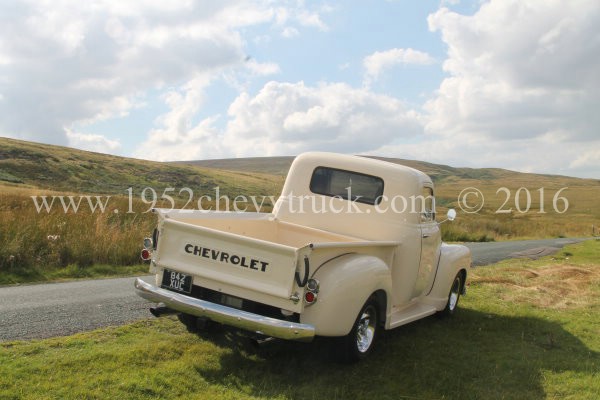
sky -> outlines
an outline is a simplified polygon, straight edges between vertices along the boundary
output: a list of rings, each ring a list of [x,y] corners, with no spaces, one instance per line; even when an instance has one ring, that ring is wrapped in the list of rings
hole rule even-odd
[[[247,1],[175,0],[101,1],[22,0],[0,2],[0,136],[157,161],[172,161],[241,157],[292,155],[314,150],[414,159],[460,167],[499,167],[518,171],[600,178],[600,3],[596,0],[477,0]]]

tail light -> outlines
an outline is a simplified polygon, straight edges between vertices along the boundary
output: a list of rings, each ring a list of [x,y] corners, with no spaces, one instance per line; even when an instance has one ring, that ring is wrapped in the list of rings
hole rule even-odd
[[[149,250],[153,248],[153,240],[150,238],[145,238],[143,242],[143,248]]]
[[[148,237],[144,238],[143,243],[143,248],[141,252],[141,258],[143,261],[147,261],[152,259],[152,250],[157,248],[156,247],[156,243],[158,238],[158,232],[155,228],[155,230],[153,233],[153,237],[151,238]]]
[[[152,257],[152,253],[151,251],[147,249],[143,249],[141,252],[141,259],[145,261],[147,261],[151,259]]]
[[[319,282],[315,279],[312,278],[307,281],[307,283],[305,287],[304,300],[305,304],[310,305],[316,302],[318,297],[319,289]]]
[[[307,304],[311,304],[315,302],[317,298],[317,296],[315,293],[308,291],[305,294],[304,299]]]

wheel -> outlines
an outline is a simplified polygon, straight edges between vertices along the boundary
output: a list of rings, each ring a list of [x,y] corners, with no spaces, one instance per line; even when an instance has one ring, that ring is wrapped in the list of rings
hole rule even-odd
[[[378,333],[379,325],[379,315],[376,302],[371,298],[363,307],[359,313],[355,322],[349,334],[340,339],[340,348],[339,355],[342,362],[355,362],[365,358],[372,351]]]
[[[450,289],[446,306],[441,314],[445,316],[449,316],[454,314],[456,310],[460,296],[462,288],[463,280],[463,276],[461,272],[459,272],[454,279],[454,280]]]

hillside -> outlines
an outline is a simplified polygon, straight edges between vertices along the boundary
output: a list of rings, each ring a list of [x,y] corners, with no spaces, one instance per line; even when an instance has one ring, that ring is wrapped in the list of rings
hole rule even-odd
[[[243,158],[188,161],[177,162],[176,164],[183,165],[191,165],[200,167],[236,171],[254,172],[285,176],[291,166],[294,156],[281,156],[277,157],[259,157]]]
[[[407,166],[417,169],[426,173],[437,183],[447,178],[458,179],[490,180],[497,179],[515,179],[519,181],[537,181],[541,179],[545,181],[554,181],[559,180],[566,183],[573,183],[578,185],[599,183],[593,180],[553,175],[522,173],[499,168],[462,168],[422,161],[386,157],[366,156],[367,157]],[[227,159],[200,160],[176,162],[177,165],[188,165],[200,167],[233,171],[239,171],[270,174],[275,175],[286,175],[295,156],[280,156],[278,157],[258,157]]]
[[[441,214],[449,207],[458,208],[459,218],[456,223],[444,225],[445,237],[450,240],[499,240],[517,238],[534,238],[564,236],[589,236],[597,233],[600,225],[600,210],[597,206],[600,195],[600,181],[560,176],[522,173],[496,168],[475,169],[454,167],[419,161],[377,157],[384,160],[409,166],[424,171],[435,180],[438,210]],[[37,188],[66,192],[126,195],[130,186],[138,194],[143,187],[152,187],[158,192],[167,187],[178,189],[189,187],[193,190],[195,199],[204,194],[213,194],[216,187],[229,196],[244,195],[277,195],[281,189],[286,173],[294,157],[241,158],[237,159],[163,163],[139,160],[9,139],[0,138],[0,186],[8,188]],[[485,198],[484,205],[479,212],[470,214],[461,211],[459,201],[460,191],[470,187],[478,188]],[[476,197],[468,197],[472,202]]]
[[[245,191],[250,194],[278,191],[294,158],[290,156],[206,160],[162,163],[115,156],[62,147],[4,138],[0,138],[0,182],[61,191],[75,191],[86,193],[121,194],[129,187],[142,188],[147,186],[160,187],[191,187],[197,190],[212,190],[217,186]],[[522,173],[496,168],[460,168],[420,161],[381,157],[374,158],[408,166],[423,171],[432,177],[441,191],[446,192],[448,185],[457,186],[462,183],[513,187],[525,186],[531,189],[546,185],[553,187],[560,186],[600,188],[600,181],[552,175]]]
[[[275,194],[279,188],[282,178],[259,173],[235,173],[180,164],[155,162],[121,157],[85,151],[64,147],[28,142],[5,138],[0,138],[0,183],[10,184],[17,186],[83,193],[112,194],[126,194],[127,188],[141,189],[145,187],[161,188],[170,187],[177,189],[188,187],[199,193],[204,191],[211,192],[218,186],[227,193],[236,194],[244,193],[250,195]]]

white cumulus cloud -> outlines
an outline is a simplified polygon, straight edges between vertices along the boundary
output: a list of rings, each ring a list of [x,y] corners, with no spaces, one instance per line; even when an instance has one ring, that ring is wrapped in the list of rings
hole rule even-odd
[[[108,154],[116,152],[121,148],[120,142],[115,140],[110,140],[101,135],[93,134],[86,134],[77,132],[73,132],[70,130],[66,130],[66,134],[69,141],[70,146],[85,150],[101,153],[108,153]]]
[[[255,76],[277,73],[280,68],[273,62],[246,61],[246,44],[243,34],[245,28],[263,24],[277,26],[275,5],[268,0],[244,1],[240,0],[214,1],[167,1],[145,0],[128,2],[107,0],[84,2],[22,0],[0,3],[0,135],[57,144],[77,146],[84,142],[67,132],[75,126],[78,132],[88,124],[107,119],[127,116],[133,108],[143,106],[147,92],[193,84],[198,76],[217,76],[236,67]],[[300,2],[291,1],[281,5],[281,10],[290,9],[291,22],[299,26],[311,25],[323,29],[318,10],[310,11]]]
[[[363,63],[365,70],[365,81],[368,85],[369,82],[377,80],[381,73],[389,69],[399,65],[406,65],[410,64],[423,65],[433,64],[436,61],[428,53],[410,48],[405,49],[401,48],[394,48],[386,51],[377,51],[370,55],[364,58]]]
[[[170,160],[293,154],[315,149],[351,153],[363,152],[420,135],[422,127],[418,114],[393,97],[373,93],[365,89],[357,89],[343,83],[325,83],[315,86],[307,86],[302,82],[292,83],[270,81],[254,96],[246,92],[239,95],[229,107],[225,128],[215,128],[217,117],[206,119],[194,126],[189,125],[190,118],[165,120],[163,128],[151,137],[139,151],[138,155],[163,160]],[[183,101],[179,108],[185,109]]]
[[[538,0],[492,0],[484,3],[474,15],[462,15],[444,8],[429,16],[429,29],[440,33],[448,48],[448,56],[442,66],[449,76],[443,80],[436,96],[424,105],[428,115],[426,131],[431,138],[451,138],[461,143],[465,150],[456,149],[472,165],[494,166],[495,159],[507,168],[581,174],[576,168],[588,159],[582,155],[586,148],[600,148],[597,130],[600,125],[600,114],[597,110],[600,99],[600,34],[597,28],[600,24],[600,2],[575,0],[567,2]],[[585,173],[600,175],[598,167]],[[509,152],[505,157],[498,156],[497,151]],[[465,151],[474,145],[470,152]]]

